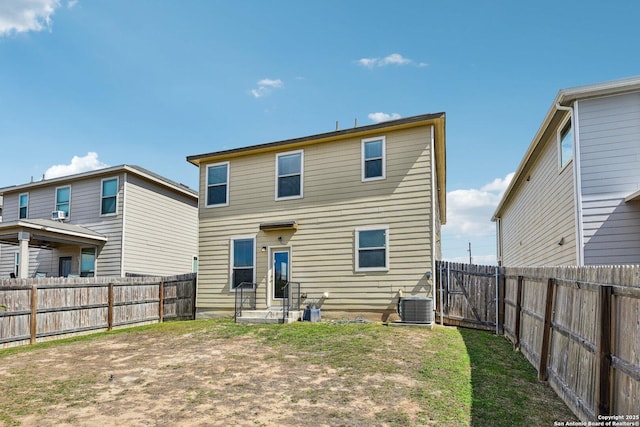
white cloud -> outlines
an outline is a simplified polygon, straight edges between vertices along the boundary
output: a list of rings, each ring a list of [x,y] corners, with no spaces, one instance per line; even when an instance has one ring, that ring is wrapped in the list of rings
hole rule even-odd
[[[377,58],[363,58],[359,60],[358,59],[357,63],[362,66],[371,68],[372,67],[376,65]]]
[[[278,89],[283,87],[284,85],[283,81],[279,79],[263,79],[257,82],[258,88],[251,90],[251,94],[256,98],[260,98],[269,94],[274,90],[272,89]]]
[[[500,197],[501,197],[508,187],[516,172],[508,173],[504,178],[496,178],[495,180],[481,188],[481,191],[498,192]]]
[[[415,64],[413,60],[404,57],[400,54],[396,53],[393,53],[383,58],[362,58],[356,61],[359,65],[369,68],[380,67],[391,65],[409,65],[413,64],[419,67],[423,67],[428,65],[426,63],[422,62]]]
[[[67,4],[68,9],[69,8],[72,8],[77,4],[79,0],[69,0]]]
[[[454,190],[447,193],[447,223],[443,228],[443,232],[450,233],[456,238],[467,237],[487,237],[495,233],[495,224],[491,222],[491,218],[503,194],[514,174],[510,173],[503,178],[498,178],[478,189],[470,189]]]
[[[405,58],[401,55],[396,53],[392,53],[394,54],[389,55],[381,60],[380,63],[382,65],[387,65],[391,64],[396,65],[406,65],[411,63],[413,62],[409,59]]]
[[[33,31],[40,31],[51,28],[52,20],[51,18],[57,8],[60,7],[60,0],[6,0],[0,1],[0,35]]]
[[[90,152],[84,157],[73,156],[70,164],[66,165],[56,165],[49,167],[45,173],[45,179],[49,179],[84,172],[105,168],[107,165],[98,160],[98,154],[95,152]]]
[[[374,112],[376,113],[372,113],[368,114],[368,118],[372,121],[376,123],[378,123],[386,121],[393,120],[401,118],[401,116],[397,113],[391,113],[391,114],[380,112]]]

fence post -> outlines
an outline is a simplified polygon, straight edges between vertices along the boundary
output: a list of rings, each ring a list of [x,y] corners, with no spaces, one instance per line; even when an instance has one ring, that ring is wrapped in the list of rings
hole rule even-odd
[[[499,275],[499,268],[495,266],[495,317],[496,327],[495,331],[496,335],[499,335],[500,325],[500,298]]]
[[[523,285],[524,277],[519,275],[517,278],[517,282],[515,315],[515,319],[514,334],[515,334],[514,341],[514,350],[519,352],[520,348],[520,335],[521,315],[522,307]]]
[[[30,329],[30,344],[36,343],[37,333],[37,307],[38,303],[37,296],[37,284],[33,284],[31,292],[31,306]]]
[[[555,282],[555,278],[549,278],[547,285],[544,321],[543,334],[540,355],[538,374],[538,379],[545,382],[548,378],[547,368],[548,362],[548,358],[550,347],[550,340],[552,325],[551,327]]]
[[[195,274],[192,281],[193,286],[192,287],[192,320],[196,320],[196,305],[197,285],[197,274]]]
[[[160,280],[159,285],[159,300],[158,311],[159,323],[163,323],[163,315],[164,307],[163,309],[164,299],[164,282]],[[177,290],[177,286],[176,284],[176,288]]]
[[[114,284],[109,282],[108,287],[108,330],[111,331],[113,327],[113,320],[114,298]]]
[[[440,311],[440,324],[444,326],[443,311],[443,292],[444,294],[443,279],[444,266],[441,261],[439,268],[440,270],[439,279],[440,289],[439,293]]]
[[[498,321],[500,326],[499,331],[501,335],[504,335],[505,310],[506,284],[506,279],[504,269],[503,267],[499,267],[499,303],[500,301],[499,310],[499,316]]]
[[[449,261],[447,264],[447,273],[446,286],[445,290],[444,295],[446,302],[447,314],[449,317],[449,294],[448,294],[450,286],[451,263]]]
[[[598,415],[610,415],[611,407],[611,395],[610,391],[611,383],[611,360],[612,312],[611,308],[612,298],[612,286],[600,286],[598,300],[600,315],[600,325],[598,345],[599,363],[599,379],[596,394],[598,405]]]

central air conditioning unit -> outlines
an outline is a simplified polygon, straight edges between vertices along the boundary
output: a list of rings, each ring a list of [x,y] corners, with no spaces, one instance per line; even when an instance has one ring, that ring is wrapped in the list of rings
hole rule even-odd
[[[55,221],[61,221],[65,219],[66,219],[66,215],[65,211],[57,210],[59,211],[53,211],[51,215],[51,219]]]
[[[430,324],[434,322],[434,314],[433,299],[424,297],[406,297],[400,299],[398,303],[398,313],[402,322],[411,323],[421,323]]]

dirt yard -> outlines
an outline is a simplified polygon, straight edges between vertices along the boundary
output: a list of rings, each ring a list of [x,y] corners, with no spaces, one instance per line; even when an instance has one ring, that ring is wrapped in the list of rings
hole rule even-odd
[[[398,328],[389,335],[394,340],[378,343],[385,350],[374,375],[369,368],[361,371],[356,367],[340,367],[340,361],[323,365],[323,353],[293,351],[286,345],[266,345],[260,334],[248,333],[230,336],[201,327],[176,332],[169,329],[151,329],[147,331],[122,333],[14,354],[0,358],[0,386],[3,390],[0,406],[0,424],[34,426],[59,425],[80,426],[216,426],[289,426],[300,425],[319,426],[428,425],[436,423],[426,418],[416,397],[426,336],[424,330]]]

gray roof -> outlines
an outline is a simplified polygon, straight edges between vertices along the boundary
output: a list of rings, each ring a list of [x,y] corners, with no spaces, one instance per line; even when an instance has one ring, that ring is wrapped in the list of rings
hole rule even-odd
[[[21,220],[6,222],[0,222],[0,232],[18,228],[24,228],[36,231],[43,231],[75,237],[78,237],[105,242],[107,241],[107,237],[90,229],[78,225],[61,222],[45,219],[21,219]]]
[[[85,178],[123,172],[128,172],[152,181],[178,192],[194,198],[198,197],[197,191],[190,188],[184,184],[173,181],[139,166],[123,164],[116,166],[70,175],[36,181],[28,183],[0,188],[0,201],[3,194],[9,192],[14,192],[20,190],[24,190],[45,185],[58,184],[80,180]]]
[[[298,144],[310,141],[318,140],[333,139],[352,134],[356,134],[396,126],[398,126],[430,120],[440,119],[446,117],[444,112],[419,115],[393,120],[391,120],[375,124],[351,128],[291,139],[242,147],[203,154],[187,156],[186,160],[194,165],[198,165],[201,160],[209,158],[234,154],[258,150],[274,148],[287,145]]]

